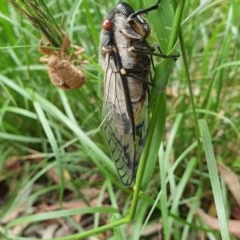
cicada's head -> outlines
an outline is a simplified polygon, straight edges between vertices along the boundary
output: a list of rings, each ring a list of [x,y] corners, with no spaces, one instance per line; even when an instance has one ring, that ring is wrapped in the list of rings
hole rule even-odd
[[[148,24],[144,18],[139,14],[136,13],[138,12],[134,12],[133,8],[128,4],[123,2],[118,4],[115,9],[115,12],[121,15],[126,19],[128,24],[130,25],[132,30],[133,30],[143,39],[147,38],[147,37],[150,33],[150,28]],[[126,26],[122,26],[123,28]]]

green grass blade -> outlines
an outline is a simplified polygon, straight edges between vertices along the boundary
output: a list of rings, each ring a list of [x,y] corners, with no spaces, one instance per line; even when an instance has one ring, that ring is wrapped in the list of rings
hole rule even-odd
[[[220,184],[219,177],[217,169],[216,161],[215,157],[211,140],[211,138],[207,124],[208,123],[204,120],[202,119],[198,121],[204,150],[207,163],[208,167],[209,175],[212,187],[214,199],[215,201],[217,213],[220,225],[220,230],[222,239],[229,240],[230,240],[230,238],[228,228],[228,224],[225,209],[223,198],[223,196]]]

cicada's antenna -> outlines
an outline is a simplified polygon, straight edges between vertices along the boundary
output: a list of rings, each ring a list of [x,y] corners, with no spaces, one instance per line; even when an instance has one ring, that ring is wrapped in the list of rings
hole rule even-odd
[[[158,6],[161,1],[162,0],[158,0],[158,2],[154,5],[150,7],[145,9],[139,10],[136,11],[129,16],[127,20],[129,21],[136,17],[137,16],[144,13],[147,13],[153,10],[158,8]]]

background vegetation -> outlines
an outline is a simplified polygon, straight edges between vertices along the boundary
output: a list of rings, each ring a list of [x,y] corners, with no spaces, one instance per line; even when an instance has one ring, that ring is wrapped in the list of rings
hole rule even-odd
[[[87,82],[81,89],[68,91],[59,90],[50,83],[45,66],[39,62],[38,43],[41,37],[40,33],[6,1],[1,1],[0,20],[0,86],[1,92],[0,101],[0,239],[51,239],[58,236],[64,239],[72,239],[71,234],[100,226],[127,213],[132,195],[132,190],[123,188],[118,180],[101,128],[101,118],[103,72],[98,62],[98,51],[101,23],[105,15],[118,1],[111,0],[101,1],[62,0],[54,1],[50,0],[46,2],[57,23],[63,26],[74,43],[85,48],[85,57],[91,64],[83,66],[89,77]],[[240,52],[239,30],[240,20],[240,5],[238,0],[200,1],[186,1],[182,24],[183,39],[185,44],[178,47],[178,51],[184,56],[182,47],[186,52],[188,63],[187,68],[191,77],[192,94],[189,88],[183,56],[178,59],[167,88],[167,116],[166,129],[157,164],[150,182],[139,202],[136,215],[132,222],[116,229],[98,234],[95,239],[162,239],[163,234],[166,239],[220,239],[223,235],[215,218],[221,203],[214,201],[214,190],[218,185],[218,175],[212,180],[211,163],[217,162],[220,175],[221,190],[220,197],[223,201],[228,222],[230,226],[230,239],[237,239],[240,235],[239,230],[233,228],[231,224],[240,224],[240,203],[238,180],[240,169]],[[203,148],[197,144],[198,131],[196,131],[193,110],[197,111],[197,119],[205,119],[207,122],[200,122],[200,130],[203,141],[207,123],[212,142],[204,141],[205,155]],[[212,155],[207,165],[205,156],[207,146],[209,155],[213,146],[215,157]],[[127,1],[136,9],[142,7],[141,2]],[[149,41],[154,42],[154,36],[159,34],[156,29]],[[195,107],[193,108],[191,97],[194,99]],[[163,27],[159,21],[159,31]]]

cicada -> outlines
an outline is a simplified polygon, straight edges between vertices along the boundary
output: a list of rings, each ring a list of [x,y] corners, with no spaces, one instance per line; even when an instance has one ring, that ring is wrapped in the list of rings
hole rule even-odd
[[[148,97],[149,93],[149,87],[151,80],[151,61],[150,56],[154,50],[148,43],[146,39],[150,33],[150,28],[148,24],[141,14],[148,12],[158,7],[160,0],[155,5],[144,10],[134,11],[132,7],[126,3],[119,3],[107,16],[102,25],[100,49],[100,61],[105,73],[104,76],[104,89],[103,108],[102,112],[103,116],[103,127],[107,143],[116,166],[121,182],[126,186],[130,186],[135,177],[137,168],[144,147],[149,125]]]

